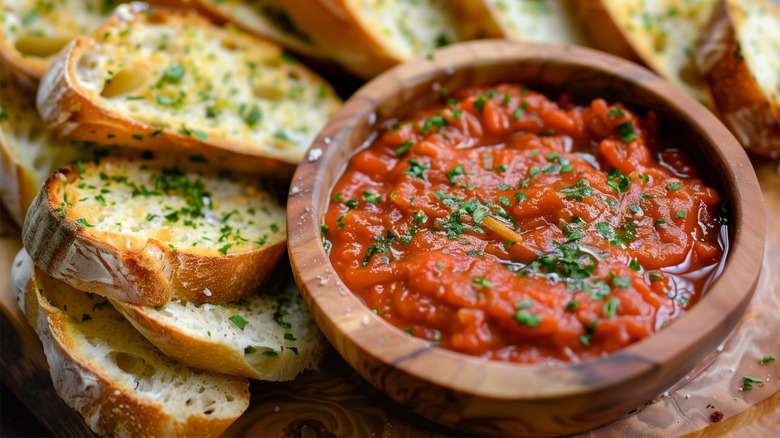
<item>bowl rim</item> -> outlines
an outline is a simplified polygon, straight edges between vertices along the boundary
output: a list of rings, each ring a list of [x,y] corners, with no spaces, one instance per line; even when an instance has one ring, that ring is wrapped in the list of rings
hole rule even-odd
[[[375,361],[393,367],[409,376],[458,392],[498,400],[528,400],[553,399],[592,392],[652,375],[662,365],[671,364],[678,379],[723,341],[744,313],[758,280],[764,248],[764,205],[756,175],[744,150],[733,136],[707,108],[681,90],[642,67],[611,55],[581,47],[509,42],[502,40],[481,40],[448,46],[428,56],[394,67],[366,84],[350,97],[312,144],[293,177],[288,204],[288,250],[296,281],[316,321],[330,341],[351,366],[362,373],[361,362],[344,351],[355,348]],[[687,313],[653,335],[606,356],[577,363],[554,365],[514,364],[475,357],[432,346],[426,342],[409,336],[371,312],[363,302],[347,288],[335,272],[321,243],[320,225],[325,212],[317,208],[323,197],[327,199],[333,184],[342,173],[346,161],[334,168],[333,181],[325,181],[325,170],[338,156],[336,147],[347,140],[349,130],[359,123],[376,124],[375,108],[400,90],[387,84],[415,84],[462,69],[475,69],[521,63],[553,62],[584,69],[611,73],[616,79],[632,84],[668,103],[671,110],[701,135],[719,162],[725,163],[722,187],[728,187],[732,211],[731,238],[722,271],[699,301]],[[440,361],[458,362],[458,372],[430,374],[430,365]],[[682,361],[680,355],[696,350],[696,362]],[[359,145],[352,144],[347,153],[347,160]],[[589,376],[585,384],[578,384],[577,376]],[[384,346],[374,346],[378,335]],[[507,385],[506,381],[516,381],[518,385]]]

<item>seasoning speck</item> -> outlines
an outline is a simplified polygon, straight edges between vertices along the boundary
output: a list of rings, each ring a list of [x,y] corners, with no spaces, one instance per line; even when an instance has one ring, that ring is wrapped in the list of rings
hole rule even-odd
[[[714,411],[710,416],[710,420],[713,422],[718,422],[722,421],[725,417],[724,413],[718,410],[719,411]]]
[[[290,194],[292,195],[296,194],[300,192],[300,188],[296,187],[298,186],[292,186],[290,190]]]
[[[207,288],[205,288],[203,292],[205,296],[209,297],[212,296],[212,292]]]
[[[369,321],[369,317],[366,315],[364,315],[361,319],[361,323],[364,325],[368,325]]]
[[[309,162],[313,162],[320,158],[322,155],[322,150],[319,148],[315,148],[310,151],[308,156],[308,160]]]
[[[280,407],[279,406],[275,406],[274,408],[274,412],[278,413],[280,411]]]

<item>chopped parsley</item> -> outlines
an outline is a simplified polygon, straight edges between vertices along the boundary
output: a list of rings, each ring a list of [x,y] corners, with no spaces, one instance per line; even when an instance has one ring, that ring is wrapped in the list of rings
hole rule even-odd
[[[240,329],[243,330],[248,323],[242,316],[238,314],[235,314],[227,318],[231,321]]]
[[[634,131],[634,127],[632,121],[629,121],[622,123],[617,126],[617,131],[620,136],[620,140],[624,142],[628,142],[637,138],[638,138]]]
[[[427,180],[426,176],[424,175],[424,171],[428,169],[429,165],[425,163],[421,163],[416,160],[412,159],[408,161],[410,165],[407,169],[402,172],[414,178],[418,178],[423,180]]]
[[[395,150],[395,155],[401,155],[405,153],[411,148],[413,144],[413,140],[407,140],[397,148]]]
[[[440,130],[445,126],[449,125],[448,121],[443,117],[441,113],[440,113],[426,120],[423,125],[420,132],[424,135],[427,135],[432,127],[435,127]]]
[[[518,324],[526,326],[530,328],[535,328],[540,324],[542,317],[539,315],[533,313],[526,309],[522,309],[513,314],[513,318]]]
[[[604,303],[602,310],[602,314],[605,318],[612,319],[616,317],[617,309],[620,303],[619,299],[615,297],[612,297]]]
[[[181,81],[185,74],[185,69],[182,65],[178,63],[173,63],[170,67],[166,69],[163,75],[163,78],[168,81],[173,83],[177,83]]]
[[[486,288],[490,289],[494,288],[494,285],[488,280],[484,277],[477,277],[472,280],[473,284],[477,284]]]
[[[754,383],[759,384],[763,383],[763,380],[761,379],[749,376],[743,376],[743,384],[742,389],[745,391],[752,390],[753,386]]]
[[[764,355],[760,361],[760,365],[763,365],[770,362],[775,361],[775,357],[771,355]]]
[[[377,204],[381,203],[381,199],[382,201],[381,195],[373,193],[369,190],[365,190],[362,195],[364,200],[369,203]]]
[[[79,218],[81,219],[76,219],[74,222],[80,226],[90,228],[96,226],[94,225],[89,223],[87,219],[85,218]]]
[[[566,199],[574,199],[578,201],[583,201],[584,197],[588,197],[592,196],[593,192],[592,187],[590,187],[588,180],[581,178],[576,184],[571,186],[559,188],[558,191],[563,193],[566,195]]]
[[[446,175],[449,181],[450,185],[455,185],[456,183],[456,176],[462,175],[466,174],[465,173],[463,165],[459,164],[459,165],[449,171],[448,171]]]
[[[630,178],[623,174],[616,168],[612,167],[609,171],[608,176],[607,185],[613,188],[619,195],[628,191],[631,183]]]

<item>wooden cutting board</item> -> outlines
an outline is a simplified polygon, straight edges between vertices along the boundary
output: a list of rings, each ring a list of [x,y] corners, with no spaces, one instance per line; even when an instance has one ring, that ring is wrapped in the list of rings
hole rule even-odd
[[[626,417],[582,436],[683,436],[720,436],[726,434],[773,437],[780,434],[780,176],[777,161],[756,166],[766,204],[767,224],[767,241],[761,277],[752,303],[736,330],[726,342],[691,373],[666,392]],[[321,373],[308,373],[289,383],[253,382],[250,408],[226,431],[225,436],[436,436],[459,435],[457,431],[445,429],[406,410],[375,390],[331,350]],[[87,436],[92,434],[79,415],[60,400],[54,391],[40,342],[20,311],[12,294],[10,272],[14,256],[21,246],[18,229],[9,223],[6,212],[0,210],[0,332],[1,336],[0,375],[3,382],[54,435]],[[748,391],[742,391],[742,378],[747,375],[760,378],[766,382]],[[761,366],[758,361],[765,355],[773,355],[779,359]],[[722,413],[724,420],[717,422],[711,420],[716,411]]]

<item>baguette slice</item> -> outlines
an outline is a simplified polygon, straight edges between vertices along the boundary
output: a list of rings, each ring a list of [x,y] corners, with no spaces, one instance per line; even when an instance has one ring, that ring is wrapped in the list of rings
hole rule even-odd
[[[153,150],[198,153],[224,168],[236,169],[281,178],[289,178],[316,134],[340,105],[330,85],[283,52],[279,46],[231,28],[219,28],[193,12],[178,10],[145,10],[137,4],[119,6],[115,15],[90,38],[77,38],[66,46],[42,81],[37,95],[37,106],[46,125],[58,136],[103,144],[116,143]]]
[[[0,198],[15,222],[21,227],[28,208],[42,185],[51,173],[57,168],[73,164],[80,160],[90,160],[117,153],[119,148],[100,148],[90,144],[58,140],[49,135],[35,108],[34,95],[26,94],[15,80],[0,80]]]
[[[697,52],[697,62],[717,111],[724,122],[746,148],[759,155],[777,159],[780,155],[780,7],[767,0],[724,0],[719,2],[710,21],[702,34],[703,40]]]
[[[463,36],[467,39],[490,38],[501,38],[527,42],[553,43],[586,46],[588,42],[576,18],[572,2],[564,0],[453,0],[453,4]]]
[[[92,162],[59,170],[48,179],[30,207],[23,231],[23,242],[33,260],[44,271],[78,289],[134,304],[158,306],[175,299],[193,302],[227,302],[239,300],[253,293],[268,276],[284,252],[286,244],[285,210],[251,178],[213,173],[205,163],[192,163],[180,158],[140,156],[107,158],[98,164]]]
[[[288,271],[286,276],[275,275],[259,294],[250,296],[240,302],[225,304],[197,304],[175,301],[158,308],[126,304],[118,301],[111,302],[142,334],[166,354],[186,364],[197,368],[257,379],[277,381],[292,380],[305,369],[318,370],[328,344],[312,319]]]
[[[576,4],[580,9],[578,13],[592,41],[598,48],[642,63],[707,105],[712,106],[704,90],[695,60],[695,50],[698,44],[701,31],[707,22],[717,0],[704,0],[690,1],[668,0],[642,1],[630,0],[584,0]]]
[[[407,0],[378,2],[374,0],[289,0],[287,8],[292,18],[300,29],[305,29],[317,46],[352,72],[364,78],[370,78],[399,63],[430,53],[436,48],[459,40],[454,12],[450,0]]]
[[[287,10],[284,0],[195,0],[196,8],[217,23],[231,23],[246,31],[279,44],[289,50],[308,59],[324,61],[324,57],[311,42],[308,36],[296,27]]]
[[[5,67],[11,69],[34,83],[38,81],[50,66],[54,55],[76,36],[90,32],[99,27],[112,11],[115,2],[103,0],[53,0],[45,2],[34,0],[4,0],[0,6],[0,56]]]
[[[41,339],[54,385],[58,395],[83,416],[92,430],[100,435],[126,437],[147,436],[218,436],[244,412],[249,404],[249,385],[246,379],[193,369],[178,363],[163,354],[145,339],[103,298],[77,290],[37,269],[25,251],[21,250],[15,260],[12,274],[22,308]]]

